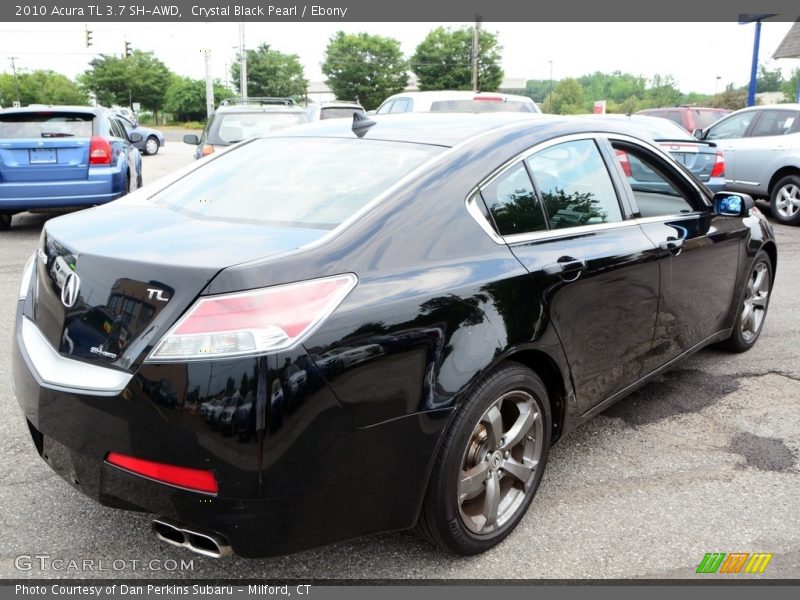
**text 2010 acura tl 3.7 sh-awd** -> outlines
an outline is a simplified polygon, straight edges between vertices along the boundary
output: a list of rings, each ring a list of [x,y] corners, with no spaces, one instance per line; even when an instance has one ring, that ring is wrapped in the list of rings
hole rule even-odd
[[[710,192],[661,150],[621,124],[584,119],[491,114],[487,115],[416,115],[325,121],[250,141],[113,204],[48,221],[19,289],[13,370],[15,389],[37,450],[67,481],[105,505],[151,511],[159,538],[213,556],[231,551],[247,557],[285,553],[377,531],[415,527],[442,549],[464,554],[480,552],[500,542],[521,520],[541,481],[550,447],[559,437],[693,351],[715,342],[739,352],[755,344],[764,323],[777,257],[773,231],[747,195]]]

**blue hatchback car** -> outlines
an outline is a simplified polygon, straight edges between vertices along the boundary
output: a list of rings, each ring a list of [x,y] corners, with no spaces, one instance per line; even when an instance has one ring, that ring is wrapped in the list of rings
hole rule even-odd
[[[142,182],[141,154],[132,144],[142,141],[140,133],[128,133],[117,115],[102,107],[63,106],[28,106],[30,107],[0,110],[0,229],[10,228],[12,214],[34,209],[84,207],[106,203],[140,187]]]

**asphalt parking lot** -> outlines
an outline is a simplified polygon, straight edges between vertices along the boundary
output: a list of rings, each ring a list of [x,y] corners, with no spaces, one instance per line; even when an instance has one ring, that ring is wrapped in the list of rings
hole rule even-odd
[[[779,248],[777,277],[766,325],[757,346],[747,354],[733,355],[710,349],[699,353],[560,441],[551,453],[542,486],[528,515],[506,542],[481,557],[457,558],[440,554],[408,532],[383,534],[284,557],[262,560],[208,559],[158,543],[150,531],[150,516],[100,507],[66,484],[38,457],[11,389],[9,350],[19,277],[27,257],[34,251],[46,216],[25,214],[15,217],[11,231],[0,233],[0,331],[4,340],[0,358],[0,578],[46,577],[349,578],[690,578],[706,552],[767,552],[775,555],[762,577],[800,579],[800,310],[797,298],[800,279],[800,228],[776,226]],[[156,156],[143,158],[145,184],[191,160],[192,148],[172,137]],[[17,557],[37,556],[107,565],[111,570],[61,569]],[[186,569],[146,570],[142,563],[151,559],[191,561]]]

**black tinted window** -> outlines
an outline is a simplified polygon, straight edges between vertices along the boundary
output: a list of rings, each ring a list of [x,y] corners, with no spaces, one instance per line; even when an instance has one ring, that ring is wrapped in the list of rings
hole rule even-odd
[[[482,195],[493,218],[498,232],[502,235],[508,235],[532,232],[547,229],[545,218],[524,165],[520,163],[505,172],[482,190]]]
[[[615,190],[601,155],[593,140],[579,140],[551,146],[537,153],[527,159],[535,180],[540,189],[551,228],[557,228],[622,221],[622,215]]]

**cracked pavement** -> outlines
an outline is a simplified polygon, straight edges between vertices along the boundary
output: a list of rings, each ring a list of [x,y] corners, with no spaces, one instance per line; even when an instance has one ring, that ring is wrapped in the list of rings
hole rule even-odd
[[[25,260],[35,248],[45,216],[27,215],[15,217],[13,230],[0,234],[4,262],[0,267],[0,331],[6,341],[0,359],[0,520],[4,533],[0,538],[0,578],[52,577],[349,578],[671,578],[745,577],[694,574],[705,552],[769,552],[775,554],[762,578],[800,578],[800,349],[800,304],[797,299],[800,279],[800,228],[776,226],[779,248],[777,279],[764,331],[754,350],[737,356],[709,348],[693,356],[564,438],[553,448],[541,487],[529,513],[506,542],[484,555],[466,558],[441,555],[407,531],[377,535],[288,556],[261,560],[203,558],[157,542],[150,532],[150,516],[102,507],[77,492],[50,471],[37,454],[11,390],[9,349],[18,281]],[[192,562],[186,571],[97,571],[17,570],[15,556],[47,553],[51,558],[125,560],[172,559]],[[165,172],[190,161],[190,148],[172,142],[153,157],[145,157],[145,173]]]

